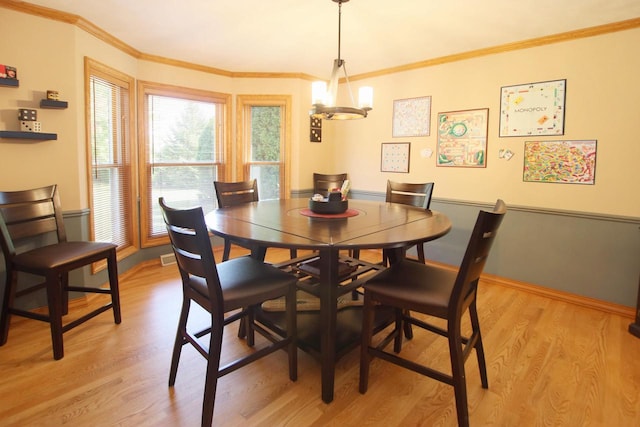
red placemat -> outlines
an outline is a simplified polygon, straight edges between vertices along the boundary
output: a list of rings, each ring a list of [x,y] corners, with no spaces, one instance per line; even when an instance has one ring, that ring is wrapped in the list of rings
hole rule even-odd
[[[308,208],[304,208],[299,211],[301,215],[310,217],[325,218],[346,218],[356,216],[360,213],[355,209],[347,209],[345,212],[337,214],[326,214],[316,213],[312,211]]]

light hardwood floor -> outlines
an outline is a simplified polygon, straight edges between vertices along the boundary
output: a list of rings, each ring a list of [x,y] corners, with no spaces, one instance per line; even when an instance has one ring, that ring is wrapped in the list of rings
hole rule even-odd
[[[47,324],[14,317],[8,343],[0,349],[0,426],[199,426],[206,361],[192,349],[185,346],[174,389],[167,386],[170,358],[181,299],[179,279],[175,265],[164,267],[157,265],[145,266],[121,278],[122,324],[115,325],[110,311],[65,334],[65,358],[54,362]],[[471,426],[640,426],[640,340],[626,332],[631,319],[569,304],[501,286],[482,283],[479,296],[479,312],[488,366],[489,390],[481,389],[474,353],[466,364]],[[456,426],[453,388],[379,360],[373,361],[368,392],[364,396],[358,393],[358,350],[353,351],[338,361],[334,402],[325,405],[320,398],[320,365],[306,353],[299,352],[299,381],[288,381],[286,354],[281,351],[220,379],[214,416],[215,426]],[[445,370],[449,366],[446,341],[416,330],[415,338],[405,344],[402,351]],[[223,358],[246,350],[233,325],[224,339]],[[271,261],[288,256],[288,252],[268,250]],[[363,253],[363,257],[379,257],[379,253]],[[69,316],[78,311],[75,303]]]

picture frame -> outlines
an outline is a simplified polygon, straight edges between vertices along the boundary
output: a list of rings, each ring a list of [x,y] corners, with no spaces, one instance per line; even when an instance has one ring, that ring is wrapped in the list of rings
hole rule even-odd
[[[384,172],[405,173],[409,173],[410,161],[410,142],[405,142],[401,143],[381,143],[381,171]]]
[[[500,104],[500,120],[499,137],[536,136],[549,135],[553,136],[564,135],[566,88],[566,79],[556,80],[501,87]]]
[[[465,110],[438,113],[438,134],[436,154],[436,166],[449,167],[474,167],[481,168],[486,167],[486,161],[488,122],[489,108]]]
[[[558,141],[525,141],[523,171],[523,182],[529,182],[579,184],[594,185],[597,153],[597,140],[560,140]]]
[[[393,105],[392,137],[411,137],[430,136],[431,95],[420,97],[394,100]]]

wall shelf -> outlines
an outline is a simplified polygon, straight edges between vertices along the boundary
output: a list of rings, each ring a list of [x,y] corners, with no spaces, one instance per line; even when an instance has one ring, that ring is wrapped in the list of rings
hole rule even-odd
[[[64,109],[68,108],[68,102],[66,101],[51,100],[47,99],[42,99],[40,102],[40,107],[42,108],[57,109]]]
[[[15,79],[5,78],[0,78],[0,86],[17,87],[19,86],[19,80]]]
[[[0,131],[0,138],[26,139],[27,140],[57,140],[57,134],[53,133],[32,132],[16,131]]]

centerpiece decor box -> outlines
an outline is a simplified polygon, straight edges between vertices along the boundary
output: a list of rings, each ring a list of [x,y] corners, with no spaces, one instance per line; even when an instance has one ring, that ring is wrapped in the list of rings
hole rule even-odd
[[[327,198],[315,200],[312,197],[309,201],[309,209],[313,212],[319,214],[340,214],[345,212],[348,208],[348,199],[342,200],[342,192],[331,192]]]

